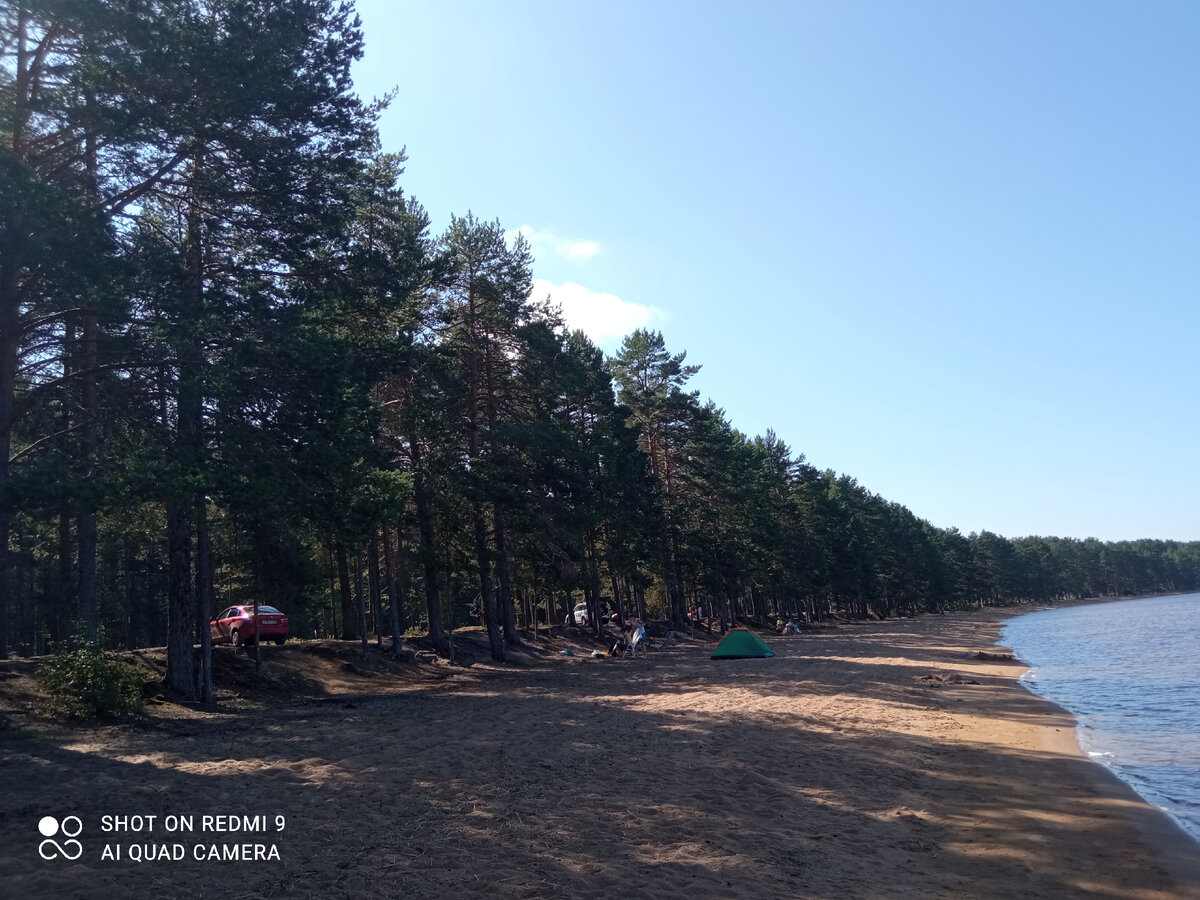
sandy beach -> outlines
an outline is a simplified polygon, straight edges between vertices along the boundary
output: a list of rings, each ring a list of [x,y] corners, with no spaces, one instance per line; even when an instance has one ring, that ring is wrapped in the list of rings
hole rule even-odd
[[[149,897],[246,898],[302,897],[859,898],[1045,897],[1200,898],[1200,845],[1077,749],[1072,718],[1017,685],[1021,664],[973,656],[992,647],[1010,610],[986,610],[769,637],[775,659],[712,662],[710,641],[685,641],[639,660],[531,655],[507,666],[412,663],[400,674],[360,671],[332,656],[320,677],[326,695],[275,702],[246,697],[214,714],[160,706],[138,723],[83,728],[27,724],[19,702],[0,677],[0,705],[17,711],[0,741],[0,895],[35,898]],[[79,859],[63,859],[37,829],[44,816],[79,818]],[[155,816],[151,831],[104,831],[105,816]],[[258,846],[279,859],[221,860],[230,844]]]

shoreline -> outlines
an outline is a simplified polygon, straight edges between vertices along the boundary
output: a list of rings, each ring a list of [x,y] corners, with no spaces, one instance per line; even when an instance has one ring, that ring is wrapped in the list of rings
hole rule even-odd
[[[1191,833],[1167,811],[1143,796],[1111,768],[1092,758],[1083,750],[1078,737],[1078,719],[1070,710],[1032,690],[1020,677],[1031,668],[1022,661],[1022,669],[1014,679],[1016,686],[1044,705],[1052,714],[1069,717],[1074,725],[1069,735],[1056,731],[1045,735],[1047,749],[1069,755],[1073,754],[1093,768],[1098,792],[1117,797],[1126,793],[1145,809],[1130,809],[1131,823],[1144,838],[1159,848],[1168,869],[1181,885],[1196,885],[1194,896],[1200,897],[1200,836]],[[996,623],[996,644],[1000,642],[1000,632],[1008,621],[1031,613],[1069,607],[1171,596],[1183,596],[1194,592],[1170,592],[1113,598],[1089,598],[1025,610]]]
[[[424,680],[399,683],[344,672],[337,696],[246,711],[193,714],[174,710],[138,724],[0,732],[0,878],[10,893],[50,898],[157,892],[206,898],[309,896],[519,897],[788,898],[1134,898],[1148,900],[1200,897],[1200,848],[1182,828],[1078,747],[1073,716],[1020,685],[1021,662],[964,658],[962,653],[994,650],[1003,621],[1034,610],[992,609],[862,624],[767,640],[777,654],[773,659],[712,661],[711,643],[687,640],[642,660],[529,658],[521,665],[426,666]],[[285,815],[276,863],[102,861],[104,844],[180,839],[180,835],[102,835],[102,815]],[[86,855],[71,866],[37,859],[38,818],[71,813],[83,819]]]

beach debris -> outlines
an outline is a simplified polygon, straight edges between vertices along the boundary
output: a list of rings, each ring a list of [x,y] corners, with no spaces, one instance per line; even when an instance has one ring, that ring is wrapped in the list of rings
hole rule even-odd
[[[956,673],[930,673],[919,677],[915,680],[928,686],[941,686],[949,684],[960,684],[977,685],[981,683],[975,680],[966,678]]]
[[[1016,661],[1012,653],[995,653],[980,651],[974,655],[974,659],[993,661],[999,661],[1012,662]]]
[[[558,651],[560,656],[561,655],[573,657],[575,655],[572,649],[568,649]]]

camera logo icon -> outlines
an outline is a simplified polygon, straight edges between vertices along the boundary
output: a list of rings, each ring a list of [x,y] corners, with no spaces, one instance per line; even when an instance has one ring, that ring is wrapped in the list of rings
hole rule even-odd
[[[52,816],[45,816],[38,822],[38,831],[44,838],[38,846],[39,855],[46,860],[52,860],[61,857],[67,860],[77,860],[83,853],[82,843],[74,839],[82,832],[82,823],[79,817],[70,814],[61,821]],[[61,843],[54,838],[59,835],[66,839]]]

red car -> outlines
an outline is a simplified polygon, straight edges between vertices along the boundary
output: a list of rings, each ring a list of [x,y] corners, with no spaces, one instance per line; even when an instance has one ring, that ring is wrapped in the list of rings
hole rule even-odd
[[[213,644],[229,643],[235,646],[254,643],[255,637],[255,606],[251,604],[228,607],[209,622]],[[276,644],[284,644],[288,635],[288,617],[273,606],[259,605],[257,609],[258,615],[258,634],[261,640],[274,640]]]

